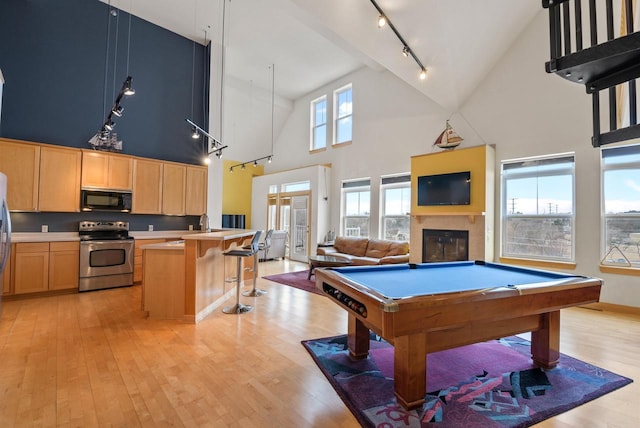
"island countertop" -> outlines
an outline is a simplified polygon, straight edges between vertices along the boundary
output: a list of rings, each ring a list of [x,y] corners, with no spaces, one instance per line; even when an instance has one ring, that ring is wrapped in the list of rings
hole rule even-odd
[[[218,229],[211,232],[200,233],[192,234],[188,234],[180,237],[184,240],[187,241],[197,240],[201,241],[212,240],[217,241],[235,239],[253,235],[258,231],[247,229]]]

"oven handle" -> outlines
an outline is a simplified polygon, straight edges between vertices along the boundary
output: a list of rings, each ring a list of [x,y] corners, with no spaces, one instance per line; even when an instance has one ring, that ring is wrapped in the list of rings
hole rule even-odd
[[[131,239],[125,239],[123,240],[88,240],[80,241],[80,245],[85,245],[104,244],[133,244],[135,240]]]

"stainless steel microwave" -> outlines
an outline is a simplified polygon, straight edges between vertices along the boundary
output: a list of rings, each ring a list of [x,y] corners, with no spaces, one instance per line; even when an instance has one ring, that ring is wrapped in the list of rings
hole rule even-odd
[[[83,190],[81,192],[81,211],[109,211],[130,212],[132,205],[132,193],[130,192],[95,190]]]

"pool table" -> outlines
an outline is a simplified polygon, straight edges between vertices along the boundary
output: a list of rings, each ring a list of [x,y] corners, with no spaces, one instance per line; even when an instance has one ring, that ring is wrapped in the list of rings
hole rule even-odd
[[[357,359],[366,358],[369,350],[369,336],[371,330],[394,346],[394,379],[395,395],[399,403],[406,409],[416,408],[424,403],[426,391],[426,354],[434,352],[525,332],[531,332],[531,349],[533,362],[540,367],[553,368],[559,361],[560,309],[599,301],[602,283],[601,279],[481,261],[435,263],[345,267],[320,269],[316,270],[316,287],[337,304],[348,311],[348,346],[351,357]]]

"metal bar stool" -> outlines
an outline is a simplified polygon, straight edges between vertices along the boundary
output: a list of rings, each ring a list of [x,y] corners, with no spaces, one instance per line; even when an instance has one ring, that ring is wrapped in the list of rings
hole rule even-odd
[[[266,233],[264,242],[258,244],[258,251],[254,255],[254,261],[253,270],[254,274],[253,279],[253,286],[252,290],[244,292],[242,296],[251,297],[258,297],[263,295],[268,292],[265,290],[259,289],[256,287],[258,274],[258,264],[260,257],[260,253],[266,254],[270,245],[271,236],[273,232],[273,229],[269,229]],[[246,246],[242,249],[249,249],[251,246]]]
[[[236,290],[236,303],[232,306],[226,307],[221,311],[227,314],[240,314],[251,311],[253,307],[249,305],[240,304],[240,292],[242,277],[242,263],[241,259],[247,257],[255,257],[258,251],[258,242],[262,231],[256,231],[250,246],[237,249],[230,250],[223,253],[224,257],[231,256],[236,257],[237,261]],[[255,286],[255,276],[258,272],[254,272],[254,288]]]

